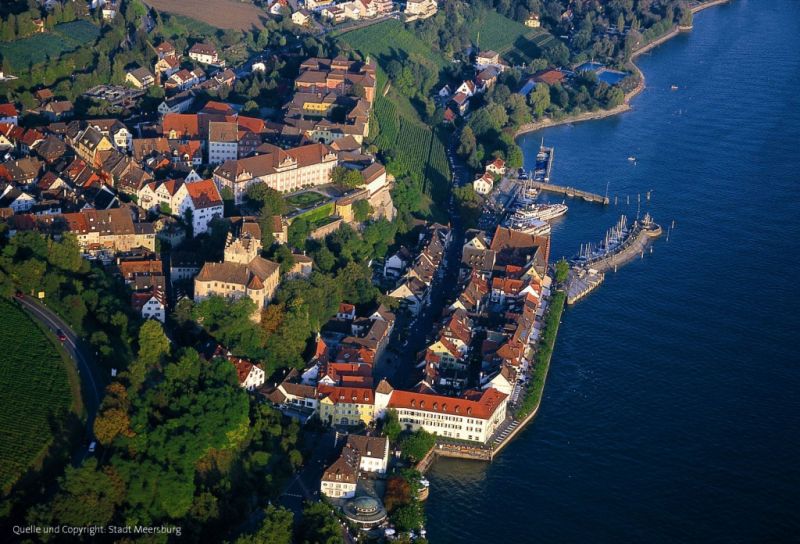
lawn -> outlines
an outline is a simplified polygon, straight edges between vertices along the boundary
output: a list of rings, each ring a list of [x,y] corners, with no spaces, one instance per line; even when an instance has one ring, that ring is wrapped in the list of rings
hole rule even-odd
[[[76,402],[66,365],[70,363],[62,356],[54,338],[46,334],[30,317],[14,304],[6,300],[0,300],[0,343],[3,347],[3,356],[0,360],[0,398],[4,407],[0,411],[0,491],[5,493],[27,469],[41,459],[54,439],[53,428],[58,429],[61,422]]]
[[[333,201],[303,213],[293,218],[295,220],[301,217],[307,221],[308,223],[313,225],[327,218],[333,214],[334,210],[334,205]]]
[[[87,44],[92,44],[100,35],[100,29],[84,19],[58,25],[50,32],[36,34],[30,37],[6,43],[0,44],[0,55],[9,61],[14,68],[21,69],[33,64],[39,64],[49,59],[56,59],[63,53],[71,51]]]
[[[307,191],[305,192],[296,194],[285,197],[286,205],[294,211],[304,209],[312,206],[327,199],[327,197],[319,193],[312,191]]]

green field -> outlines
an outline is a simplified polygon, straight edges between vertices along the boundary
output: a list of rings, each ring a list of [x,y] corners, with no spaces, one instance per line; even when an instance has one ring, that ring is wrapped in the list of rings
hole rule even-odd
[[[354,49],[375,59],[384,69],[389,61],[394,59],[402,61],[412,54],[418,54],[432,61],[441,69],[448,63],[441,55],[433,51],[430,46],[418,38],[399,21],[391,19],[370,26],[344,33],[338,36],[338,40],[348,44]]]
[[[38,64],[44,62],[49,58],[56,59],[63,53],[74,50],[81,46],[94,43],[100,34],[99,28],[86,20],[78,20],[58,25],[50,32],[37,34],[33,36],[7,43],[0,44],[0,54],[3,58],[8,60],[15,69],[25,68],[31,64]]]
[[[53,440],[53,424],[58,425],[71,408],[75,400],[66,365],[54,338],[47,335],[16,305],[6,300],[0,300],[0,343],[3,347],[3,355],[0,359],[0,399],[2,406],[0,413],[0,490],[5,493],[27,469],[41,459]]]

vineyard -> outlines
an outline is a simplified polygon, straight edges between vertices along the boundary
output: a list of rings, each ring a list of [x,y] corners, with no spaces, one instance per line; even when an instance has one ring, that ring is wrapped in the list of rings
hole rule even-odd
[[[3,402],[3,408],[0,412],[0,489],[4,492],[46,451],[53,439],[52,429],[58,418],[64,417],[72,405],[72,395],[65,363],[51,339],[20,309],[6,300],[0,300],[0,344],[5,349],[0,364],[0,398]]]
[[[475,20],[470,27],[470,36],[479,46],[480,50],[493,50],[501,54],[506,61],[513,65],[521,65],[541,56],[541,49],[555,38],[543,28],[531,29],[492,10],[486,12],[484,16]]]
[[[395,59],[402,62],[405,57],[413,54],[417,54],[431,60],[440,68],[444,68],[447,63],[441,55],[433,51],[430,46],[415,36],[412,32],[408,31],[400,21],[391,19],[370,26],[347,32],[339,36],[339,40],[350,45],[354,49],[377,60],[384,69],[389,61]]]
[[[397,177],[409,177],[418,181],[425,187],[425,192],[431,196],[445,196],[450,178],[450,171],[444,143],[446,139],[445,135],[406,117],[398,114],[395,104],[385,97],[380,96],[375,100],[374,114],[378,131],[373,143],[390,158],[386,168]]]
[[[12,66],[17,69],[27,68],[31,64],[39,64],[49,59],[56,59],[63,53],[74,50],[83,45],[93,43],[101,35],[98,27],[87,21],[80,20],[55,26],[51,32],[36,34],[30,37],[6,43],[0,44],[0,56],[9,60]]]

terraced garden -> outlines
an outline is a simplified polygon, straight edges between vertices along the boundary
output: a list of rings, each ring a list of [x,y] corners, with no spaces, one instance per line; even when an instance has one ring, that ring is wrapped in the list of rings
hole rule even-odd
[[[14,304],[6,300],[0,300],[0,343],[3,347],[3,355],[0,359],[0,398],[2,405],[0,412],[0,493],[6,492],[26,470],[43,457],[54,438],[53,429],[57,427],[76,402],[65,361],[54,339],[44,333],[32,319]]]

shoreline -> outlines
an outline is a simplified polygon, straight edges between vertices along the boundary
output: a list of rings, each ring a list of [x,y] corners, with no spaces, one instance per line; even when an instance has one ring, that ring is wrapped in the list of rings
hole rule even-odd
[[[546,118],[535,122],[522,125],[514,134],[515,141],[520,136],[548,128],[569,124],[601,119],[617,115],[633,109],[629,102],[646,88],[646,79],[643,72],[634,61],[638,57],[665,43],[681,33],[691,31],[693,26],[684,27],[676,25],[672,30],[653,41],[643,46],[632,53],[628,63],[630,67],[639,77],[639,82],[635,88],[625,94],[622,104],[613,108],[605,110],[589,111],[573,115],[569,115],[557,120]],[[711,7],[729,3],[731,0],[709,0],[709,1],[691,8],[690,10],[693,15]]]

